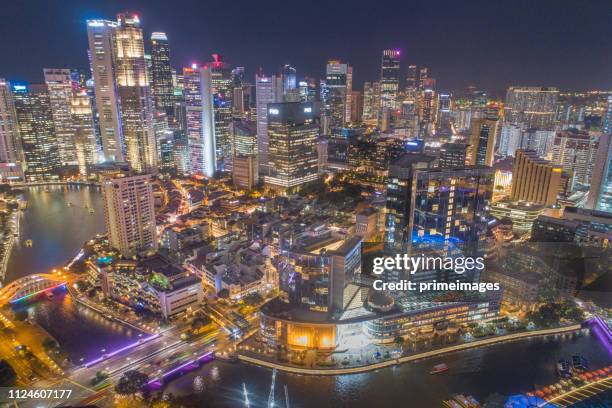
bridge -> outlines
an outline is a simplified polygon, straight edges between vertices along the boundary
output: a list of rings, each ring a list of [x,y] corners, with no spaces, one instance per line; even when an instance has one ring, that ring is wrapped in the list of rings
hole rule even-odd
[[[53,274],[42,274],[28,275],[10,283],[0,289],[0,307],[8,303],[13,304],[32,297],[36,295],[65,285],[70,281],[70,276],[62,272],[57,272]]]

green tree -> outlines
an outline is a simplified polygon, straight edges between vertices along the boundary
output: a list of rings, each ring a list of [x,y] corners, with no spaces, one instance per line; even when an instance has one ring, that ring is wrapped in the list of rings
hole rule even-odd
[[[136,370],[131,370],[125,372],[120,378],[115,387],[116,392],[121,395],[131,396],[141,391],[144,385],[146,385],[149,380],[148,375],[140,372]]]

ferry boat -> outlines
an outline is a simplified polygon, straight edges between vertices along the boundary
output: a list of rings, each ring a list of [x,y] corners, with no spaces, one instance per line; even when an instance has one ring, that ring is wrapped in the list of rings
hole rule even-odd
[[[430,374],[435,374],[444,372],[448,370],[448,368],[446,364],[442,363],[434,366],[430,372]]]
[[[92,208],[89,209],[89,214],[94,214],[95,212],[96,211]]]
[[[32,247],[33,245],[33,241],[30,239],[26,240],[25,243],[26,247]]]
[[[567,360],[563,359],[560,359],[557,364],[557,373],[560,377],[565,378],[570,378],[572,375],[572,368],[570,364]]]

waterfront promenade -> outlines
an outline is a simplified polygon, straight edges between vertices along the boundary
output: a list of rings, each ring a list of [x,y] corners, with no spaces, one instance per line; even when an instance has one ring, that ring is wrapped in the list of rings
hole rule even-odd
[[[307,368],[285,365],[269,361],[243,354],[238,353],[238,359],[241,361],[269,368],[276,369],[290,373],[306,375],[341,375],[362,373],[401,364],[442,355],[454,352],[502,343],[516,341],[530,338],[575,332],[583,327],[576,323],[575,325],[516,333],[479,340],[406,356],[394,359],[387,360],[372,364],[354,367],[334,368]]]

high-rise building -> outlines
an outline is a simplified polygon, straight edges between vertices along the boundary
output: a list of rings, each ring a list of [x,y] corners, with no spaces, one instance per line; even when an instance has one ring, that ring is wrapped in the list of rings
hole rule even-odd
[[[23,162],[23,155],[17,120],[11,87],[10,83],[4,79],[0,77],[0,162],[5,163],[11,163],[15,164]]]
[[[174,117],[174,88],[172,80],[172,69],[170,63],[170,51],[168,39],[164,32],[153,32],[151,36],[152,87],[155,104],[155,108],[159,111],[164,111],[168,117]]]
[[[517,149],[513,165],[512,178],[512,190],[510,198],[513,201],[526,201],[531,203],[540,204],[548,206],[556,203],[558,193],[561,182],[562,167],[551,164],[550,162],[539,157],[536,151]]]
[[[363,94],[359,91],[352,91],[351,96],[351,119],[350,117],[351,122],[356,123],[360,122],[363,115]]]
[[[379,115],[380,107],[380,82],[364,82],[363,101],[363,111],[362,120],[364,121],[377,120]]]
[[[197,65],[190,68],[183,68],[184,83],[183,92],[186,109],[186,129],[190,168],[190,174],[200,174],[212,177],[216,170],[216,145],[213,95],[210,71],[207,67],[198,67]]]
[[[440,146],[439,168],[452,168],[461,167],[465,166],[467,151],[468,146],[466,144],[456,143],[445,143]]]
[[[326,67],[325,91],[321,94],[325,96],[322,100],[325,114],[329,121],[329,129],[341,127],[351,122],[352,66],[336,60],[330,60]]]
[[[52,180],[58,178],[57,170],[60,166],[57,141],[55,136],[54,123],[48,91],[46,85],[33,85],[13,84],[12,86],[16,116],[26,166],[24,170],[28,181]]]
[[[554,124],[557,101],[559,93],[558,89],[546,87],[509,87],[506,94],[505,113],[506,120],[512,123],[519,123],[524,124],[527,128],[550,129]]]
[[[256,92],[256,106],[257,134],[259,157],[260,175],[267,175],[269,170],[268,149],[269,144],[268,135],[268,104],[275,103],[283,101],[283,89],[282,78],[275,76],[266,76],[263,72],[259,72],[256,76],[255,80]]]
[[[469,141],[468,160],[468,164],[473,165],[477,165],[492,166],[494,158],[494,149],[497,137],[499,117],[497,109],[487,109],[483,117],[471,119],[471,132]]]
[[[131,257],[156,251],[157,245],[156,228],[152,187],[149,174],[106,179],[102,181],[102,192],[104,204],[106,228],[110,245],[121,253],[125,257]]]
[[[397,107],[399,86],[400,70],[400,50],[388,50],[384,50],[382,54],[381,69],[380,92],[381,109],[392,110]]]
[[[64,165],[72,165],[77,163],[74,135],[74,131],[71,119],[71,102],[73,90],[71,72],[69,69],[57,69],[45,68],[43,72],[49,95],[50,104],[52,113],[60,163]]]
[[[125,161],[125,147],[119,114],[119,99],[117,91],[113,58],[114,42],[114,36],[115,30],[118,26],[118,22],[105,20],[87,20],[87,27],[90,63],[94,81],[95,95],[95,103],[98,113],[98,119],[104,157],[106,161]]]
[[[406,79],[406,90],[409,91],[415,91],[418,87],[418,73],[417,66],[415,65],[409,65],[408,67],[408,71]]]
[[[317,114],[314,103],[287,102],[268,104],[268,116],[269,154],[268,158],[269,164],[269,176],[265,176],[264,181],[271,186],[283,189],[291,189],[314,180],[318,177],[318,164],[319,160],[318,149],[319,126],[317,122]]]
[[[423,90],[426,86],[425,85],[427,81],[429,78],[428,67],[422,67],[419,69],[418,88],[419,90]]]
[[[299,82],[299,93],[301,102],[312,102],[316,101],[317,97],[317,87],[316,80],[308,77],[303,79],[305,80]]]
[[[612,128],[610,131],[599,138],[597,152],[592,172],[592,178],[587,203],[587,207],[596,210],[608,212],[612,212]]]
[[[607,99],[606,110],[603,119],[603,123],[602,130],[604,134],[608,134],[612,133],[612,95],[609,95]]]
[[[556,133],[553,146],[553,163],[560,165],[567,173],[572,175],[571,190],[575,190],[578,186],[589,186],[591,182],[591,177],[594,164],[599,143],[599,137],[586,131],[581,131],[572,129],[561,131]]]
[[[212,98],[213,104],[214,131],[216,154],[216,165],[218,170],[230,170],[232,149],[229,131],[229,126],[233,116],[233,79],[231,66],[222,60],[221,56],[217,54],[213,54],[213,61],[203,66],[203,73],[207,80],[203,82],[203,91]]]
[[[283,93],[285,97],[291,94],[291,91],[297,88],[297,82],[296,69],[289,64],[285,64],[281,70],[281,74],[283,86]]]
[[[118,24],[114,31],[113,55],[116,84],[119,98],[121,123],[125,146],[126,160],[135,171],[147,171],[155,169],[157,162],[156,142],[153,125],[153,114],[152,97],[144,49],[143,31],[140,27],[140,21],[137,15],[125,13],[121,13],[117,16]]]
[[[86,89],[74,89],[70,103],[70,116],[72,127],[76,156],[79,172],[82,177],[87,177],[89,169],[94,165],[99,163],[101,153],[94,127],[94,115],[92,105],[92,99],[88,94]]]

